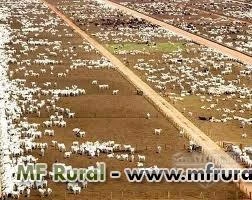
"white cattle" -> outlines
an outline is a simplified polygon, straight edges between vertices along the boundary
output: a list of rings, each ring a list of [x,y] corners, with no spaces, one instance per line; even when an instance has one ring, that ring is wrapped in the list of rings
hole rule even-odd
[[[66,150],[65,144],[61,143],[58,143],[58,148],[60,152],[65,152]]]
[[[72,153],[73,152],[65,152],[64,154],[64,158],[70,158],[70,157]]]
[[[41,156],[44,157],[45,151],[42,147],[41,152]]]
[[[107,157],[109,158],[113,158],[114,157],[114,153],[110,153],[112,154],[108,154]]]
[[[68,118],[74,118],[75,117],[75,113],[68,113]]]
[[[139,167],[139,168],[144,166],[145,165],[141,162],[137,162],[137,167]]]
[[[160,135],[162,131],[162,129],[160,128],[156,129],[154,129],[154,134],[156,135]]]
[[[51,188],[47,188],[47,195],[50,196],[52,192],[52,189]]]
[[[128,154],[121,154],[121,157],[123,160],[127,160],[127,162],[129,158]]]
[[[41,197],[44,197],[46,192],[46,189],[39,188],[38,190],[40,194]]]
[[[123,145],[125,151],[130,151],[131,147],[132,149],[131,145]]]
[[[45,129],[47,130],[44,131],[44,135],[54,136],[54,130]]]
[[[134,162],[134,160],[135,156],[133,155],[131,155],[131,160],[129,161]]]
[[[117,95],[119,91],[120,90],[113,90],[112,94],[115,95]]]
[[[145,162],[145,156],[141,155],[138,155],[138,158],[139,162]]]
[[[150,119],[151,116],[150,113],[147,113],[146,116],[147,119]]]
[[[76,194],[80,194],[81,192],[81,187],[77,186],[74,186],[72,189],[73,193]]]
[[[93,80],[92,83],[92,85],[97,85],[98,83],[98,81],[97,80]]]
[[[104,85],[99,85],[99,88],[100,90],[109,89],[109,85],[103,84]]]

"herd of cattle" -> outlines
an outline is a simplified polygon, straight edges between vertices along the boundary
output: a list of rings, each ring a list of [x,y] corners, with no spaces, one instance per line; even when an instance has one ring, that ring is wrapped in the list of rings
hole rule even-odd
[[[122,160],[134,162],[135,154],[135,148],[128,144],[126,145],[117,144],[113,141],[103,142],[91,142],[87,141],[81,144],[77,141],[73,141],[72,146],[68,149],[63,142],[52,140],[51,143],[45,142],[37,142],[36,140],[49,136],[53,138],[55,135],[54,127],[63,128],[67,127],[67,119],[75,117],[75,112],[66,107],[60,107],[56,104],[61,98],[81,96],[87,94],[84,88],[78,88],[75,84],[70,87],[61,88],[56,81],[68,76],[71,71],[85,67],[89,69],[108,69],[114,66],[105,58],[84,60],[74,59],[78,54],[76,48],[70,47],[62,50],[64,40],[52,41],[45,39],[41,39],[37,40],[36,37],[48,34],[57,34],[58,30],[65,26],[58,18],[52,17],[45,6],[38,1],[23,1],[18,4],[14,4],[11,0],[6,3],[1,2],[1,10],[0,21],[6,22],[0,25],[0,49],[1,77],[0,81],[1,89],[1,119],[0,123],[1,131],[1,188],[3,197],[8,197],[19,198],[20,194],[24,194],[29,197],[32,189],[37,189],[41,196],[47,196],[52,194],[52,189],[48,187],[47,180],[35,181],[34,180],[22,181],[17,180],[17,176],[18,164],[37,163],[38,159],[31,154],[38,149],[40,155],[44,157],[48,148],[53,147],[64,154],[64,158],[70,158],[72,154],[78,154],[92,157],[107,153],[107,157]],[[61,71],[55,67],[59,63],[65,62],[56,58],[60,55],[72,58],[72,65],[68,66],[65,70]],[[76,194],[88,185],[79,186],[74,184],[67,186],[69,190]],[[84,43],[78,47],[87,52],[92,53],[96,55],[97,53],[88,43]],[[110,88],[108,84],[100,84],[98,80],[93,80],[90,84],[102,90]],[[87,133],[79,128],[73,128],[73,136],[80,137],[85,137]],[[136,166],[144,166],[145,155],[137,155]],[[36,79],[42,79],[49,74],[54,77],[53,81],[38,83]],[[45,13],[49,13],[48,18],[38,24],[37,25],[36,20]],[[45,118],[41,123],[34,123],[29,117]],[[64,29],[65,34],[70,38],[74,36],[69,29]],[[23,7],[27,9],[25,12],[29,12],[33,13],[34,18],[24,15]],[[43,50],[54,57],[54,59],[39,51],[45,47]],[[117,95],[120,91],[116,89],[112,91],[112,95]],[[20,22],[20,29],[13,27]],[[40,67],[31,69],[35,65]],[[57,38],[61,38],[60,33]]]
[[[120,57],[123,61],[137,71],[159,92],[164,96],[168,96],[174,102],[182,102],[183,111],[192,117],[199,118],[202,114],[204,119],[211,119],[210,122],[214,122],[227,123],[238,120],[237,127],[245,124],[247,131],[251,132],[252,119],[250,114],[252,109],[251,98],[252,92],[251,88],[252,66],[244,64],[237,60],[233,59],[213,50],[186,40],[173,34],[173,33],[139,19],[134,18],[114,8],[108,6],[102,1],[76,1],[70,5],[68,1],[64,0],[57,7],[64,12],[86,31],[93,35],[98,40],[105,44],[114,44],[135,43],[153,45],[168,40],[178,45],[178,49],[170,53],[158,52],[151,53],[147,51],[121,49],[115,49],[114,53]],[[196,96],[200,101],[197,108],[188,108],[193,110],[187,110],[187,101]],[[237,134],[243,135],[245,132],[238,130]],[[250,36],[246,32],[246,38]],[[206,109],[209,114],[205,114]],[[132,6],[139,4],[130,4]]]
[[[75,34],[58,18],[49,13],[48,8],[36,0],[22,0],[18,4],[13,0],[8,0],[0,3],[0,105],[0,123],[1,189],[4,197],[11,196],[18,199],[21,193],[30,196],[31,189],[37,189],[42,197],[51,195],[53,191],[48,185],[46,180],[21,182],[16,180],[17,168],[18,164],[36,163],[39,159],[31,154],[35,151],[39,151],[42,157],[46,156],[48,148],[53,148],[62,153],[65,159],[70,159],[74,153],[92,158],[105,154],[108,158],[132,162],[138,167],[145,167],[146,155],[135,153],[136,147],[130,144],[119,144],[112,140],[108,141],[87,141],[83,142],[73,141],[71,146],[67,147],[62,141],[51,140],[51,143],[37,141],[43,138],[49,137],[53,138],[57,133],[54,129],[65,129],[68,125],[68,120],[76,117],[76,113],[68,107],[57,106],[57,102],[63,98],[85,96],[86,90],[75,85],[67,86],[58,83],[70,73],[79,68],[95,69],[109,69],[114,67],[106,58],[100,56],[97,51],[86,42],[74,47],[62,39],[62,33],[66,37],[73,38]],[[214,111],[212,116],[196,116],[203,121],[226,123],[233,120],[238,120],[244,129],[251,130],[252,122],[251,114],[252,106],[251,98],[252,94],[251,84],[252,74],[252,66],[248,66],[205,47],[186,40],[168,31],[139,19],[134,18],[107,6],[100,2],[90,1],[81,2],[77,1],[72,2],[71,6],[62,4],[58,7],[71,17],[78,24],[103,43],[138,43],[150,45],[168,40],[175,44],[183,44],[177,50],[170,53],[156,52],[152,55],[147,52],[126,50],[122,52],[114,51],[121,59],[139,73],[145,77],[146,81],[164,96],[168,95],[172,102],[182,102],[191,97],[197,97],[205,105],[199,106],[199,110]],[[111,95],[117,95],[121,92],[116,88],[110,88],[109,84],[100,82],[95,78],[88,86],[97,88],[100,92],[112,89]],[[69,183],[66,188],[78,195],[88,185],[84,181],[83,184]],[[72,131],[74,137],[83,138],[89,133],[76,126]],[[251,166],[251,160],[233,146],[233,151]],[[93,59],[85,60],[79,59],[80,52],[88,52]],[[63,63],[70,59],[71,65],[61,70],[57,66]],[[195,116],[196,111],[185,108],[182,110],[191,117]],[[157,128],[152,132],[156,135],[161,135],[163,129]],[[50,40],[50,35],[57,35],[58,41]],[[194,151],[195,144],[190,142],[189,150]],[[237,133],[244,137],[250,136],[248,132]],[[52,76],[51,81],[43,81],[46,76]],[[162,147],[157,145],[156,152],[161,153]],[[42,119],[41,123],[36,122],[35,118]],[[248,146],[244,151],[251,153]],[[149,119],[151,115],[147,113],[145,118]],[[39,36],[46,39],[35,39]],[[250,45],[247,50],[251,51]],[[31,17],[25,14],[30,13]]]
[[[149,15],[156,17],[168,23],[176,26],[190,32],[204,37],[247,54],[252,55],[252,39],[251,35],[252,31],[252,25],[251,21],[252,17],[252,8],[251,4],[243,4],[226,0],[227,1],[218,1],[214,2],[201,0],[202,1],[186,1],[188,0],[178,1],[139,1],[133,4],[130,0],[126,1],[116,0],[116,2],[143,13]]]

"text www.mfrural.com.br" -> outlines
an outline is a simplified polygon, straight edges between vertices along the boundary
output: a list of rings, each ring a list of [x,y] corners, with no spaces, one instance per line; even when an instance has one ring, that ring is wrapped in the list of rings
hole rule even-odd
[[[226,182],[236,182],[240,181],[251,182],[252,180],[252,169],[237,169],[231,168],[229,169],[215,168],[213,163],[207,163],[204,168],[190,168],[186,169],[178,168],[169,168],[171,169],[163,168],[150,168],[146,169],[142,168],[132,168],[134,169],[126,168],[124,171],[127,178],[129,182],[141,182],[145,181],[150,182],[159,182],[163,181],[170,182],[217,182],[221,181]]]
[[[252,182],[252,168],[244,169],[240,168],[238,169],[232,168],[228,169],[220,168],[215,168],[214,164],[210,162],[206,164],[204,168],[186,168],[188,169],[179,168],[125,168],[124,173],[126,177],[129,182],[141,182],[145,181],[150,182],[159,182],[163,181],[168,182],[207,182],[207,183],[220,181],[225,182],[236,182],[241,181],[248,182]],[[69,169],[63,164],[58,163],[53,165],[52,169],[52,177],[53,181],[58,182],[74,182],[78,181],[80,182],[84,181],[91,182],[106,182],[106,164],[102,162],[95,168],[75,168]],[[47,175],[47,165],[43,163],[38,163],[34,165],[19,165],[18,167],[17,180],[21,181],[32,180],[40,180]],[[110,171],[110,179],[121,178],[121,171]]]

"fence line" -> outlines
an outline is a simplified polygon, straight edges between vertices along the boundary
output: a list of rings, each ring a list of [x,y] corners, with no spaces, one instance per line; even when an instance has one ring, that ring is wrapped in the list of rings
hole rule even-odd
[[[230,192],[225,191],[224,193],[223,191],[217,192],[203,192],[199,190],[200,191],[194,192],[181,190],[167,189],[169,190],[159,191],[147,191],[147,190],[143,192],[128,190],[109,191],[84,191],[82,197],[88,199],[91,195],[93,199],[110,200],[124,200],[128,199],[143,200],[149,199],[154,200],[152,199],[174,200],[182,200],[188,199],[186,200],[195,199],[210,199],[217,200],[221,198],[223,200],[233,199],[235,200],[246,199],[246,196],[240,192],[236,191]],[[69,194],[65,194],[65,200],[67,200],[69,195],[73,195],[68,193]]]

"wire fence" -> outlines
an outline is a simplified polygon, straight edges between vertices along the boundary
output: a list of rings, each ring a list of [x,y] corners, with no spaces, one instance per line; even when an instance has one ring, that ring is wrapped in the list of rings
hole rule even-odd
[[[246,195],[238,191],[223,191],[215,192],[211,191],[205,192],[200,191],[200,190],[196,192],[190,191],[180,190],[176,189],[164,191],[159,191],[154,189],[150,191],[146,190],[145,192],[139,191],[123,190],[125,191],[83,191],[82,199],[90,199],[91,196],[93,198],[91,199],[104,200],[151,200],[155,199],[172,200],[182,200],[205,199],[220,200],[218,199],[225,200],[231,199],[236,200],[241,200],[241,199],[245,200],[249,199]],[[71,194],[67,194],[66,193],[65,198],[67,200]]]

